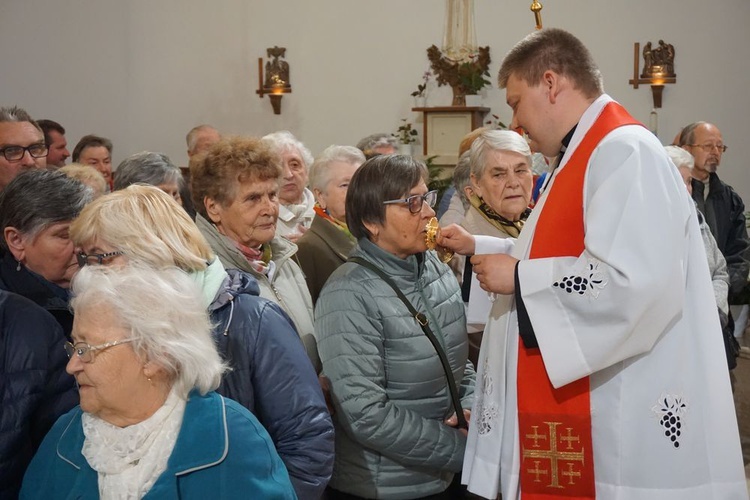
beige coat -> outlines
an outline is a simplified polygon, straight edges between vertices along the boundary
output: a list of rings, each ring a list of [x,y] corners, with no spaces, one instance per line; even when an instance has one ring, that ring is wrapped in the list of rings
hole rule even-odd
[[[278,304],[292,319],[314,367],[319,372],[321,367],[314,336],[314,326],[312,301],[301,269],[292,258],[298,247],[286,239],[276,236],[271,240],[272,260],[275,267],[271,280],[265,275],[256,271],[237,248],[231,239],[219,233],[215,226],[200,215],[196,216],[196,224],[226,269],[234,268],[245,272],[256,278],[260,286],[260,295]]]

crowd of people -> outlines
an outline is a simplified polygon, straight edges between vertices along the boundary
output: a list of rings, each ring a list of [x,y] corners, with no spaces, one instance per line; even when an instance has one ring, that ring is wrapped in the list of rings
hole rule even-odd
[[[747,499],[747,492],[731,386],[737,351],[731,309],[747,287],[750,264],[743,200],[716,173],[726,146],[716,125],[701,121],[683,127],[673,146],[665,147],[603,90],[599,70],[583,43],[562,29],[543,29],[521,40],[504,59],[497,79],[513,112],[512,130],[476,129],[460,142],[453,186],[440,205],[424,162],[395,152],[392,137],[376,133],[353,145],[332,145],[316,156],[288,130],[259,137],[226,136],[210,125],[195,126],[186,136],[189,164],[187,175],[162,152],[133,153],[112,169],[113,141],[93,134],[82,137],[70,154],[63,126],[52,120],[35,120],[20,107],[0,107],[0,315],[3,411],[0,415],[0,498],[137,498],[380,499],[534,498]],[[533,154],[550,166],[543,180],[536,179]],[[427,230],[438,216],[442,226],[436,235]]]

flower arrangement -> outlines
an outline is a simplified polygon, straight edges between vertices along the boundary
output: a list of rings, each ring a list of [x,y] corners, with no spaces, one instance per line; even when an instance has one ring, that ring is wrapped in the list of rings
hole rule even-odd
[[[413,128],[412,124],[405,118],[401,119],[402,124],[397,128],[397,132],[390,134],[394,137],[402,144],[406,145],[416,143],[418,134],[417,130]]]
[[[437,46],[432,45],[427,51],[432,70],[436,76],[436,80],[439,86],[448,85],[452,87],[454,95],[454,105],[464,105],[466,100],[462,98],[467,94],[474,94],[490,83],[485,77],[489,77],[489,65],[491,61],[489,47],[479,47],[477,52],[470,56],[469,60],[462,62],[455,62],[445,57]]]
[[[411,96],[416,97],[424,97],[427,85],[430,80],[432,75],[428,69],[423,75],[422,79],[424,83],[417,85],[417,90],[411,93]]]

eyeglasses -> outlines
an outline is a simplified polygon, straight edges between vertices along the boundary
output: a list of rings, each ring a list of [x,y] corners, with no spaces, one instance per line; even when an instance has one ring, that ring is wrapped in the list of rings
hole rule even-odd
[[[690,144],[689,147],[697,147],[703,150],[704,152],[709,153],[715,148],[719,150],[720,153],[726,152],[727,148],[727,145],[721,144],[713,144],[707,143],[705,144]]]
[[[76,255],[77,263],[81,268],[87,265],[95,264],[102,265],[104,260],[110,258],[117,256],[124,255],[124,252],[120,251],[113,251],[109,252],[100,254],[87,254],[80,252]]]
[[[103,350],[112,347],[134,341],[136,339],[130,338],[129,339],[125,339],[94,346],[81,342],[74,344],[67,342],[64,345],[65,351],[70,359],[75,354],[84,363],[90,363],[94,361],[94,352]]]
[[[7,161],[20,161],[28,150],[31,157],[36,158],[46,157],[48,154],[48,147],[42,143],[40,144],[33,144],[27,147],[15,146],[10,146],[0,149],[0,151]]]
[[[424,203],[427,203],[429,207],[433,208],[437,200],[437,190],[427,192],[423,195],[415,195],[402,199],[383,201],[383,205],[403,203],[408,205],[409,210],[413,215],[421,212]]]

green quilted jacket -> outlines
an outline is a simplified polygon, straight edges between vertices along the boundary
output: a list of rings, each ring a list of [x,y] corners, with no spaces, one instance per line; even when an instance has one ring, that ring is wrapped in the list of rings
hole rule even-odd
[[[415,320],[388,284],[367,268],[349,261],[337,269],[325,285],[316,306],[315,328],[324,374],[330,378],[335,409],[336,451],[333,476],[329,485],[340,491],[368,498],[407,499],[439,493],[447,488],[455,473],[461,470],[466,440],[459,431],[442,423],[453,411],[446,377],[436,351]],[[468,349],[464,307],[457,282],[450,269],[431,252],[399,258],[362,238],[352,254],[368,260],[385,271],[417,309],[427,315],[430,326],[446,351],[464,408],[471,409],[475,379],[473,367],[467,360]]]

